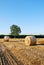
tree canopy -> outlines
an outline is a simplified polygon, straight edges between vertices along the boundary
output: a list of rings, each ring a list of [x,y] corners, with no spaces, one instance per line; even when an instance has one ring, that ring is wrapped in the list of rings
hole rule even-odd
[[[10,34],[13,35],[19,35],[21,32],[21,30],[19,26],[15,25],[11,25],[10,28]]]

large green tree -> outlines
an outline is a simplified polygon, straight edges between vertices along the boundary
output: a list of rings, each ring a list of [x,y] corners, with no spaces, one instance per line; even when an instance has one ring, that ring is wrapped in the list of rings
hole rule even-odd
[[[11,25],[10,28],[10,34],[13,35],[19,35],[21,32],[21,30],[19,26],[15,25]]]

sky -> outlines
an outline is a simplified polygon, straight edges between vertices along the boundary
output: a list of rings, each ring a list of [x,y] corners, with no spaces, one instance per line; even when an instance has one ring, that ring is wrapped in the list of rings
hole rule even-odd
[[[0,0],[0,34],[9,34],[10,32],[10,26],[14,24],[19,26],[20,27],[22,32],[20,33],[23,34],[44,34],[44,0]]]

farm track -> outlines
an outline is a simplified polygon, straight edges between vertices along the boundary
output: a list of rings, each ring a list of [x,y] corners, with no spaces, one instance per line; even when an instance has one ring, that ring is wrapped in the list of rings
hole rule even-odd
[[[12,54],[14,53],[10,53],[12,52],[5,46],[6,45],[0,44],[0,65],[24,65],[21,61],[17,61],[19,60]]]

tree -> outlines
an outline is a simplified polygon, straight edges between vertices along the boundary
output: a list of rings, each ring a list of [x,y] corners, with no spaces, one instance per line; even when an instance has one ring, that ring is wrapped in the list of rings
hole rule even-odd
[[[11,33],[9,34],[14,35],[19,35],[21,32],[21,30],[19,26],[15,25],[11,25],[10,27],[10,31]]]

